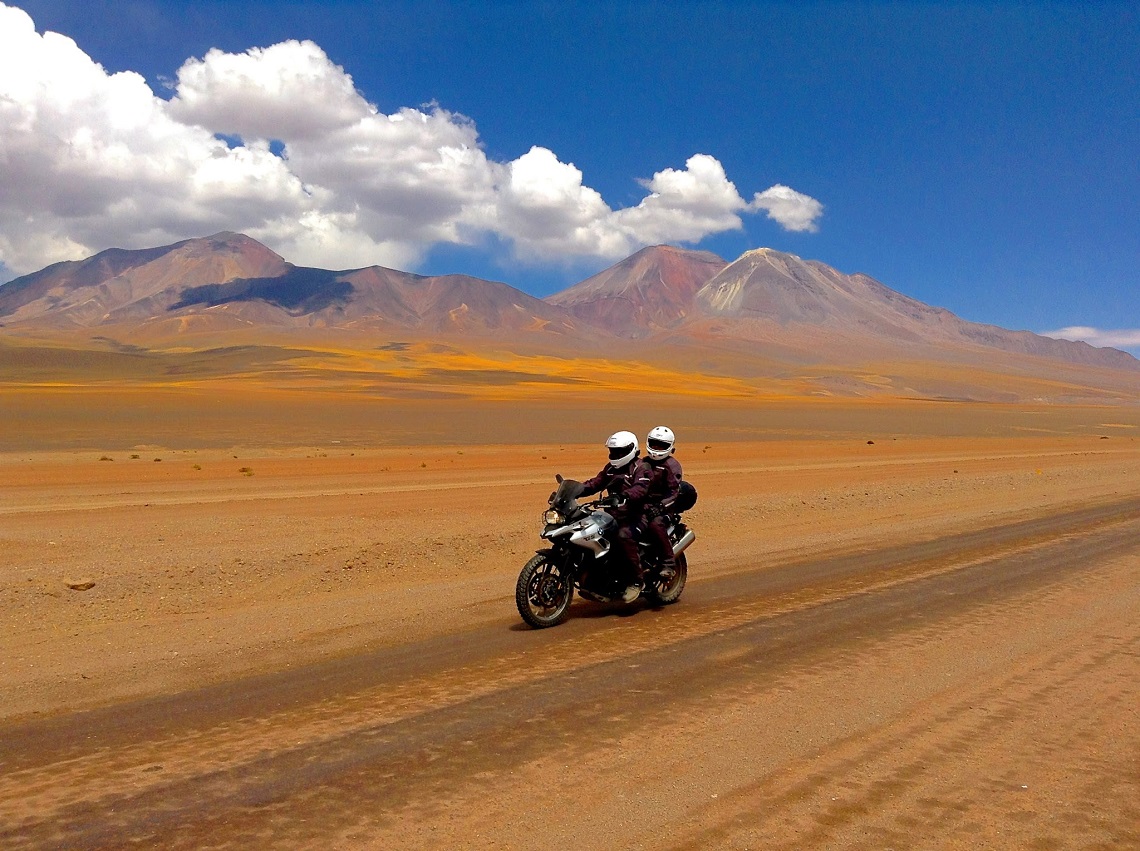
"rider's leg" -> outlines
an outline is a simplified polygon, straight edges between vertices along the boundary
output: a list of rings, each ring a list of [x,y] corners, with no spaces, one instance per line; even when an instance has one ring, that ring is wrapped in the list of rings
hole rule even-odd
[[[618,530],[617,539],[619,545],[633,571],[633,582],[627,589],[627,596],[636,596],[644,586],[644,569],[641,564],[638,544],[636,536],[637,530],[635,526],[622,525]]]
[[[651,539],[658,548],[660,555],[660,572],[665,579],[671,578],[675,573],[676,566],[671,543],[668,532],[669,519],[662,516],[653,519],[649,525],[648,529]]]

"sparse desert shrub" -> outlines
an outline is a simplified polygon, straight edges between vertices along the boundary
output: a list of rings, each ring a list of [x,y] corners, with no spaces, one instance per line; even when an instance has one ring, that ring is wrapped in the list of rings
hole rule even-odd
[[[421,462],[420,468],[426,468],[427,466],[426,462]]]
[[[191,467],[195,470],[201,470],[202,468],[200,464],[195,463]]]
[[[139,454],[131,454],[130,458],[133,460],[137,460],[141,458]]]
[[[155,463],[156,462],[161,462],[163,458],[157,457],[153,459]]]
[[[101,461],[113,461],[113,458],[105,455],[100,457],[98,460]]]
[[[252,476],[254,473],[251,467],[240,467],[238,472],[246,476]]]

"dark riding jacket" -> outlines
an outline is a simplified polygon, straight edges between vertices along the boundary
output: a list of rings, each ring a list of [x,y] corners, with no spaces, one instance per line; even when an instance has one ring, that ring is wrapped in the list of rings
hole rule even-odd
[[[644,460],[652,475],[645,500],[645,507],[658,506],[667,514],[679,494],[682,477],[682,467],[675,457],[671,455],[660,461],[649,457]]]
[[[652,480],[652,471],[644,459],[636,458],[619,469],[607,464],[596,476],[584,482],[582,496],[589,496],[607,489],[610,494],[625,499],[624,505],[609,511],[615,519],[623,523],[635,523],[639,521],[643,512],[644,503]]]

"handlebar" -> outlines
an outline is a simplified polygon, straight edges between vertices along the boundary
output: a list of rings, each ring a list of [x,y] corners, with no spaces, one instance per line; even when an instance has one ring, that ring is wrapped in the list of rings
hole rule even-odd
[[[623,503],[606,497],[578,503],[578,508],[589,513],[599,509],[606,510],[619,507]]]
[[[611,496],[607,496],[583,502],[576,503],[579,510],[583,510],[589,512],[599,509],[609,509],[620,508],[625,505],[626,500]]]

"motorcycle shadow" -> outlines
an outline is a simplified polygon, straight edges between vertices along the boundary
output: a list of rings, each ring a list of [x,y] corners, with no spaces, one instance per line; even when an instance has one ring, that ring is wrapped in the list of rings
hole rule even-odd
[[[607,618],[622,618],[631,617],[641,612],[663,610],[666,606],[653,604],[643,598],[630,603],[624,603],[619,601],[607,602],[599,602],[581,599],[576,599],[571,605],[566,618],[566,622],[577,620],[599,620]],[[536,630],[532,627],[525,623],[516,622],[508,628],[512,631],[532,632]]]

